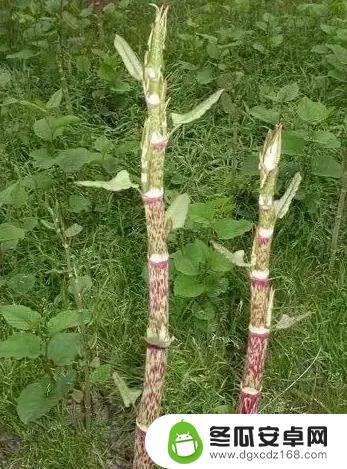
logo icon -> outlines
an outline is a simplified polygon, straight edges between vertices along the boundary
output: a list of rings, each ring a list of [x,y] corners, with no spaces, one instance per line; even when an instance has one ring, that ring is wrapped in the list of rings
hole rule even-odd
[[[168,450],[169,455],[173,461],[183,464],[188,464],[194,462],[201,456],[203,449],[203,443],[195,427],[191,424],[182,420],[182,421],[176,424],[172,427],[169,435]]]

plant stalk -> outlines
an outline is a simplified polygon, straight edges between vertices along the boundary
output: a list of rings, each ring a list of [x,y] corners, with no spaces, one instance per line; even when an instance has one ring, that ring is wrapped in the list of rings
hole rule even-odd
[[[69,242],[65,235],[65,228],[62,219],[55,215],[53,211],[50,210],[53,218],[55,227],[65,252],[66,264],[66,268],[75,303],[78,311],[80,320],[79,325],[82,338],[82,342],[84,359],[84,365],[83,369],[84,379],[84,400],[83,398],[85,413],[85,429],[89,431],[91,423],[91,392],[90,371],[89,366],[90,358],[86,326],[84,322],[83,315],[84,304],[82,294],[78,283],[75,265],[74,264]]]
[[[141,148],[142,149],[141,166],[142,197],[145,211],[148,240],[149,305],[149,323],[147,331],[146,343],[147,347],[145,369],[144,388],[137,415],[135,440],[134,469],[149,469],[154,466],[145,449],[145,438],[148,427],[154,420],[160,416],[161,403],[164,385],[167,357],[167,349],[170,344],[168,325],[169,321],[168,300],[168,268],[167,229],[166,225],[163,180],[165,151],[167,143],[166,96],[166,82],[162,74],[163,64],[163,54],[166,31],[167,7],[156,7],[156,17],[153,23],[144,64],[143,84],[148,113],[144,126]]]
[[[269,278],[270,256],[272,240],[277,215],[274,201],[281,148],[281,128],[279,124],[274,131],[268,133],[263,150],[260,154],[260,160],[259,169],[260,173],[259,220],[256,230],[253,244],[250,277],[251,301],[251,312],[246,359],[241,389],[239,413],[244,414],[258,413],[265,362],[270,330],[272,308],[274,295]]]
[[[343,164],[342,175],[342,181],[340,193],[339,200],[336,213],[334,226],[332,234],[331,248],[330,265],[330,270],[334,265],[337,251],[339,235],[345,207],[346,203],[347,195],[347,148],[344,148]]]

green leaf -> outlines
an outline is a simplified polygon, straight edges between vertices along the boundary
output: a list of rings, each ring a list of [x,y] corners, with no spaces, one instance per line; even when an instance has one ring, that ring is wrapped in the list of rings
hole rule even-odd
[[[55,162],[55,157],[51,155],[49,151],[45,148],[41,148],[31,151],[30,153],[30,157],[32,157],[34,161],[33,164],[35,167],[43,169],[47,169],[53,166]]]
[[[282,153],[289,155],[302,155],[304,151],[305,143],[305,137],[303,133],[299,131],[284,131],[282,135]]]
[[[80,225],[76,223],[74,223],[64,231],[64,235],[68,238],[70,238],[75,236],[79,234],[83,229],[84,228]]]
[[[211,250],[209,256],[208,262],[208,266],[212,271],[217,272],[227,272],[231,270],[232,268],[232,264],[220,253],[216,251]]]
[[[14,202],[16,198],[16,194],[20,188],[19,183],[17,182],[12,184],[11,184],[5,188],[5,189],[0,192],[0,206],[5,205],[9,205],[14,204]]]
[[[192,122],[198,119],[204,115],[219,99],[224,90],[219,90],[213,94],[189,112],[184,114],[171,113],[171,117],[173,122],[174,127],[178,127],[185,124]]]
[[[204,68],[206,69],[199,70],[196,75],[196,78],[198,83],[203,85],[211,83],[214,79],[213,73],[211,68]]]
[[[179,296],[189,298],[193,298],[199,296],[206,291],[206,286],[198,277],[194,276],[189,276],[181,274],[176,277],[174,284],[174,292],[175,296]]]
[[[314,131],[309,135],[308,140],[318,143],[328,148],[336,149],[341,147],[341,143],[339,139],[331,132],[329,131]]]
[[[77,287],[77,291],[82,295],[92,287],[92,280],[90,276],[89,275],[85,275],[83,276],[78,276],[75,283],[75,280],[71,281],[70,280],[69,292],[73,294],[74,294],[75,285]]]
[[[184,193],[185,194],[178,195],[173,201],[169,207],[166,212],[166,219],[170,221],[170,225],[172,230],[183,228],[185,223],[188,211],[190,200],[188,194]]]
[[[267,123],[276,124],[278,123],[280,116],[279,112],[273,109],[266,109],[265,107],[261,106],[255,106],[249,110],[250,114],[254,117]]]
[[[199,274],[199,266],[204,263],[207,259],[209,254],[209,249],[207,245],[200,240],[196,240],[195,242],[186,244],[181,250],[177,252],[174,258],[175,267],[178,271],[187,275],[191,275],[193,276]]]
[[[243,250],[232,252],[227,249],[223,246],[215,242],[212,242],[213,247],[215,248],[217,252],[224,256],[227,261],[237,266],[244,267],[249,267],[252,265],[245,261],[245,254]]]
[[[47,326],[49,335],[52,336],[59,332],[70,328],[80,326],[82,319],[84,323],[88,323],[91,319],[90,311],[86,310],[81,311],[75,310],[66,310],[62,311],[48,321]]]
[[[117,34],[114,41],[114,45],[129,73],[132,77],[141,82],[143,78],[143,69],[142,65],[137,56],[130,46],[123,38],[118,35]]]
[[[41,355],[41,339],[33,334],[27,333],[21,334],[15,334],[11,336],[7,339],[0,342],[0,358],[13,358],[17,359],[30,358],[36,358]]]
[[[11,276],[7,283],[9,288],[13,291],[19,294],[25,294],[33,289],[34,285],[35,285],[36,279],[35,275],[31,274],[23,274],[19,273]]]
[[[46,104],[46,108],[49,109],[54,109],[59,107],[61,103],[63,95],[62,89],[61,88],[55,92],[50,98]]]
[[[194,203],[196,204],[191,204],[189,208],[189,216],[190,220],[194,222],[205,226],[209,226],[211,223],[213,219],[215,210],[214,211],[214,207],[211,204],[207,203]]]
[[[286,85],[279,90],[277,94],[277,97],[278,101],[283,102],[288,102],[293,100],[298,96],[299,92],[299,87],[297,83],[296,82],[291,84]]]
[[[55,362],[59,366],[69,365],[73,363],[77,356],[81,354],[81,338],[80,334],[76,333],[57,333],[53,337],[48,344],[47,349],[47,357]]]
[[[2,223],[4,224],[0,224],[0,243],[2,243],[10,241],[17,241],[24,238],[25,236],[25,232],[24,230],[13,225],[9,223]]]
[[[37,55],[38,54],[34,52],[30,49],[23,49],[15,53],[9,54],[5,57],[8,59],[12,59],[27,60]]]
[[[335,45],[328,45],[328,46],[332,51],[339,62],[345,65],[347,64],[347,49],[338,44],[333,44]]]
[[[79,26],[78,19],[69,12],[65,10],[62,13],[62,18],[66,25],[72,29],[75,30],[77,30]]]
[[[35,121],[34,126],[33,124],[33,129],[36,135],[43,140],[49,142],[53,141],[54,136],[54,132],[53,119],[55,118],[50,117],[49,118],[45,118]]]
[[[27,385],[21,392],[17,400],[17,412],[19,417],[23,423],[27,424],[32,421],[34,421],[46,414],[52,408],[58,403],[59,399],[55,394],[47,396],[47,389],[41,382],[37,382]]]
[[[92,152],[85,148],[79,147],[79,148],[63,150],[58,155],[54,160],[54,164],[60,167],[64,172],[69,173],[77,171],[81,169],[85,165],[102,161],[102,156],[98,153]]]
[[[337,162],[334,158],[328,155],[321,154],[317,154],[312,161],[312,173],[315,175],[325,177],[329,177],[333,178],[338,179],[342,177],[342,169],[341,164]]]
[[[7,323],[13,327],[20,330],[32,330],[36,329],[41,319],[41,315],[37,312],[28,307],[20,305],[2,305],[0,308],[0,313],[4,318]]]
[[[105,364],[98,366],[96,369],[91,372],[90,377],[91,382],[95,384],[102,384],[106,383],[111,376],[111,365],[109,364]]]
[[[131,188],[138,188],[138,185],[131,182],[129,174],[126,170],[121,170],[114,178],[109,181],[80,181],[76,182],[77,185],[87,187],[103,188],[104,189],[115,192]]]
[[[297,112],[300,118],[306,122],[313,124],[320,122],[326,119],[330,113],[330,112],[325,105],[319,102],[312,102],[309,98],[305,97],[301,99],[298,105]]]
[[[220,239],[231,239],[240,236],[246,232],[250,231],[252,229],[253,223],[247,220],[240,220],[224,219],[220,219],[222,220],[217,220],[213,223],[213,227],[217,234]]]
[[[75,194],[77,195],[71,195],[69,198],[69,207],[70,211],[76,213],[80,213],[84,211],[89,211],[91,207],[91,203],[89,199],[83,196],[79,195]]]
[[[133,388],[129,388],[124,380],[118,373],[114,372],[112,376],[115,384],[122,398],[123,402],[126,408],[127,407],[134,406],[137,400],[141,394],[142,392],[141,390]]]

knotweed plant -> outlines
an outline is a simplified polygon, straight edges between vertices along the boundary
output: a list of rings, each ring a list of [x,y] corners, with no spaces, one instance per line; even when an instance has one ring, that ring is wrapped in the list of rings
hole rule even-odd
[[[160,414],[161,402],[163,393],[167,358],[167,350],[171,342],[169,331],[169,313],[168,309],[169,287],[168,281],[169,265],[169,257],[167,245],[167,237],[170,231],[184,225],[189,203],[187,194],[179,195],[165,213],[164,192],[164,162],[166,150],[170,136],[182,125],[198,119],[218,100],[223,90],[219,90],[186,114],[171,113],[172,131],[168,131],[167,116],[168,99],[166,95],[167,85],[163,73],[164,63],[163,56],[166,33],[168,7],[156,7],[156,14],[148,42],[148,47],[143,66],[126,41],[117,35],[115,39],[115,46],[131,76],[142,83],[148,113],[144,125],[141,146],[141,194],[145,210],[148,240],[149,309],[149,321],[146,340],[147,349],[146,358],[144,386],[136,423],[136,434],[134,468],[141,469],[152,468],[153,464],[145,451],[145,438],[148,427]],[[115,178],[108,182],[92,181],[79,182],[80,185],[105,188],[114,191],[135,187],[126,171],[121,171]]]
[[[274,293],[269,277],[271,247],[275,225],[278,218],[282,218],[286,214],[300,184],[301,178],[299,172],[295,175],[286,192],[280,200],[274,201],[281,151],[281,136],[282,128],[279,124],[273,131],[269,131],[263,148],[260,153],[259,170],[260,174],[259,219],[255,232],[250,266],[251,312],[247,352],[240,398],[239,413],[246,414],[258,413],[266,355],[270,332]],[[219,245],[215,245],[216,249],[225,254],[230,261],[238,265],[242,265],[242,252],[232,254]]]
[[[251,290],[251,313],[246,360],[241,388],[239,413],[245,414],[258,413],[267,347],[269,338],[273,305],[274,293],[269,277],[270,257],[271,247],[276,220],[285,215],[301,181],[301,177],[299,173],[295,175],[284,196],[278,201],[274,201],[281,151],[281,125],[278,125],[273,131],[268,133],[263,149],[260,154],[259,168],[260,176],[259,219],[255,234],[251,260],[250,282]]]

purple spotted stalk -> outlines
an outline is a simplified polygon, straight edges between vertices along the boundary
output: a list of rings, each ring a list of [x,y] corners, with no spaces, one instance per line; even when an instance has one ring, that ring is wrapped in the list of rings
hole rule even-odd
[[[167,230],[165,212],[163,180],[165,151],[168,139],[166,109],[167,105],[166,94],[167,85],[163,75],[163,53],[166,33],[167,7],[162,7],[157,9],[148,44],[148,50],[145,56],[143,72],[143,84],[148,114],[144,126],[141,147],[142,152],[141,161],[141,173],[142,195],[145,210],[148,239],[149,306],[149,323],[147,331],[146,343],[147,347],[144,384],[144,388],[137,415],[134,463],[133,468],[142,469],[152,468],[153,464],[145,449],[145,438],[148,427],[154,420],[160,416],[161,403],[163,392],[167,359],[167,349],[170,344],[170,339],[168,327],[169,320],[168,301],[169,288],[168,283],[168,267]]]
[[[296,174],[283,197],[278,201],[274,201],[281,151],[281,125],[278,125],[273,131],[269,131],[262,151],[260,155],[259,169],[260,173],[259,219],[255,234],[252,253],[250,276],[251,300],[251,312],[246,360],[241,388],[239,413],[244,414],[258,413],[267,350],[270,332],[274,293],[269,278],[270,259],[271,247],[276,220],[283,217],[287,211],[301,181],[301,176]]]

